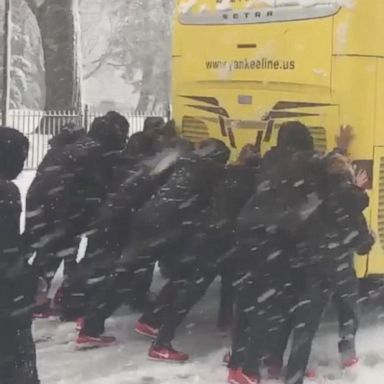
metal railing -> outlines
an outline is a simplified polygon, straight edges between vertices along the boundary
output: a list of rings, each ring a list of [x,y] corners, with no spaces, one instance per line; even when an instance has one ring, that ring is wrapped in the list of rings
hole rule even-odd
[[[95,118],[105,114],[94,110],[87,106],[81,111],[50,111],[28,110],[10,110],[8,118],[8,125],[18,130],[28,137],[30,144],[29,156],[26,163],[26,169],[36,169],[49,149],[49,142],[52,137],[60,132],[61,127],[70,121],[88,130],[90,125]],[[162,110],[154,110],[146,112],[129,111],[120,113],[126,117],[130,124],[130,134],[142,131],[145,118],[153,116],[161,116],[166,120],[169,116],[169,112]]]

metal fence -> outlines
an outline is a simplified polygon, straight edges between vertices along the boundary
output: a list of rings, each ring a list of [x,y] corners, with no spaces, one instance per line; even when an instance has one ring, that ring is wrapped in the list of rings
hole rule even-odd
[[[50,111],[28,110],[11,110],[8,119],[8,125],[18,130],[28,137],[30,144],[29,156],[26,163],[26,169],[36,169],[49,149],[49,142],[51,138],[59,132],[62,126],[71,121],[88,130],[90,125],[95,118],[103,115],[104,113],[92,110],[86,106],[83,111],[79,112],[75,111]],[[169,115],[168,111],[160,110],[153,110],[155,111],[143,112],[130,111],[122,113],[130,123],[130,133],[132,134],[142,130],[145,119],[152,116],[160,116],[167,120]]]

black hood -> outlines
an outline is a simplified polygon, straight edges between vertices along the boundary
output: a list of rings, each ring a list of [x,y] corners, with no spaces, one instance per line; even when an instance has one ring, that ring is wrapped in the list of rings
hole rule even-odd
[[[300,150],[309,151],[314,150],[314,143],[313,138],[308,128],[303,124],[299,122],[287,122],[282,125],[279,131],[277,142],[277,147],[280,149],[288,149],[302,151]]]
[[[220,140],[212,138],[201,141],[198,147],[195,152],[199,156],[202,158],[207,159],[213,160],[219,163],[224,164],[228,162],[230,155],[230,149],[226,146],[224,142]]]
[[[49,145],[53,148],[61,148],[65,146],[66,145],[75,143],[76,141],[82,137],[86,136],[86,131],[83,129],[78,128],[73,124],[70,123],[61,128],[60,132],[56,135],[49,141]]]
[[[111,122],[108,118],[104,117],[97,117],[93,122],[91,126],[89,131],[88,136],[100,144],[108,151],[117,151],[121,150],[125,148],[127,139],[122,131],[120,126]]]
[[[6,127],[0,127],[0,176],[8,180],[13,180],[18,176],[23,169],[25,161],[28,155],[29,145],[28,139],[20,132],[14,129]]]

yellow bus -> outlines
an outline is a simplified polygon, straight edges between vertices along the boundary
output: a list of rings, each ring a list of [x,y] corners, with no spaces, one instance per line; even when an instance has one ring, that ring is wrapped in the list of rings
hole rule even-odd
[[[174,18],[173,69],[173,115],[183,136],[196,141],[208,137],[216,137],[224,140],[232,148],[234,155],[247,143],[261,142],[263,152],[275,144],[277,131],[282,122],[289,120],[300,120],[310,127],[318,149],[324,151],[333,149],[340,125],[347,124],[354,127],[356,139],[351,148],[351,154],[358,167],[365,169],[370,177],[371,208],[367,213],[372,229],[377,233],[377,244],[370,255],[357,260],[358,277],[364,277],[384,274],[384,34],[384,0],[178,0]]]

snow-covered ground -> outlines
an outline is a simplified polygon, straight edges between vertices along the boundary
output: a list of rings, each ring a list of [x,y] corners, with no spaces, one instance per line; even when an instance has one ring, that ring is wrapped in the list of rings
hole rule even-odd
[[[220,364],[229,342],[229,338],[218,335],[215,328],[215,324],[218,302],[217,284],[215,284],[202,303],[195,308],[179,331],[175,346],[191,354],[191,361],[183,365],[157,363],[147,360],[146,355],[149,345],[149,341],[134,333],[134,325],[139,315],[131,313],[125,307],[108,322],[108,332],[117,336],[119,340],[118,345],[106,349],[81,352],[75,350],[73,342],[75,337],[74,324],[62,324],[55,321],[41,320],[35,322],[34,329],[37,342],[38,361],[42,384],[190,384],[221,384],[226,383],[226,369]],[[358,346],[361,358],[361,365],[356,372],[343,374],[338,367],[337,346],[337,326],[330,315],[324,321],[315,343],[312,359],[313,365],[317,365],[327,384],[380,384],[384,383],[384,310],[379,307],[378,302],[364,305],[361,328],[358,338]],[[16,183],[25,191],[34,174],[25,172]],[[157,277],[154,288],[155,290],[162,282]]]
[[[226,369],[220,364],[230,340],[218,335],[215,328],[215,322],[218,294],[215,286],[200,305],[190,315],[179,331],[175,345],[191,355],[190,363],[180,365],[151,362],[146,357],[149,341],[133,333],[134,325],[138,315],[129,313],[125,308],[108,322],[108,331],[119,338],[119,345],[110,348],[83,352],[75,351],[73,341],[75,336],[74,325],[45,321],[37,321],[35,325],[35,335],[37,340],[43,340],[37,344],[40,374],[43,384],[161,384],[201,383],[218,384],[226,383]],[[315,344],[313,360],[320,366],[319,370],[324,376],[327,384],[348,384],[352,382],[359,384],[382,384],[384,380],[384,322],[378,320],[378,312],[364,318],[358,341],[359,349],[362,360],[361,365],[356,373],[343,374],[337,366],[336,335],[336,323],[328,321],[324,323]]]

